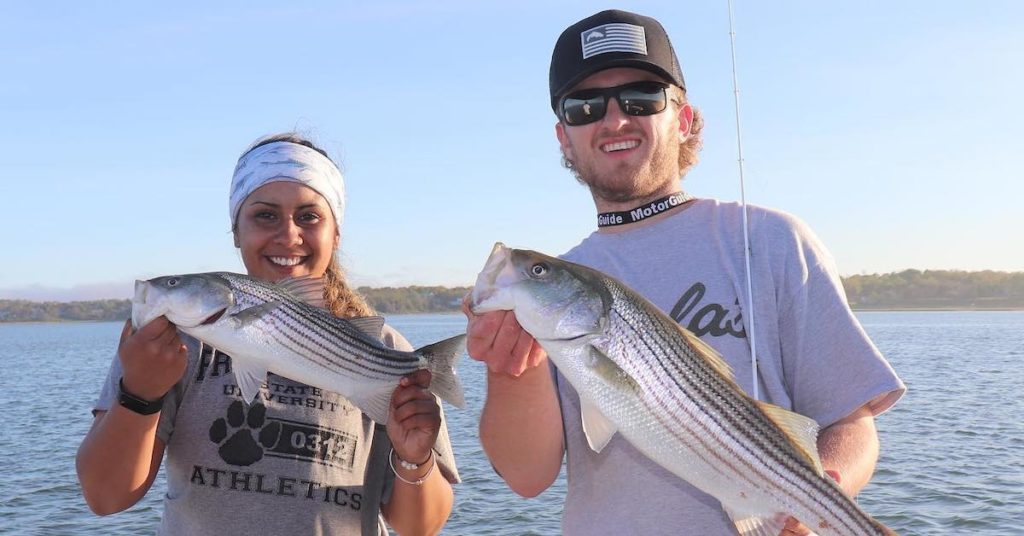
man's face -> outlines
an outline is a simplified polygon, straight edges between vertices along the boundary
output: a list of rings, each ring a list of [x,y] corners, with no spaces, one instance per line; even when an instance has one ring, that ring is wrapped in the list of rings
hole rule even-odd
[[[633,116],[624,114],[616,98],[608,103],[606,115],[600,120],[583,125],[570,126],[560,122],[556,125],[556,132],[563,154],[573,167],[578,179],[589,187],[596,197],[607,202],[618,203],[642,200],[671,191],[681,174],[678,163],[679,146],[689,132],[693,110],[687,105],[680,106],[670,103],[664,111],[650,116]],[[665,81],[652,72],[633,68],[614,68],[595,73],[575,86],[569,93],[587,89],[613,87],[640,81]]]

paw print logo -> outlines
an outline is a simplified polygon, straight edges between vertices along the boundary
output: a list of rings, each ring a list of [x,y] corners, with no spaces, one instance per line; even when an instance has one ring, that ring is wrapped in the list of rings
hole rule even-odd
[[[211,426],[209,433],[210,440],[220,446],[218,451],[222,459],[227,463],[238,466],[248,466],[262,459],[265,449],[273,448],[277,443],[281,430],[281,424],[275,421],[266,424],[266,407],[260,403],[253,404],[246,412],[243,402],[235,400],[227,409],[226,417],[216,419]]]

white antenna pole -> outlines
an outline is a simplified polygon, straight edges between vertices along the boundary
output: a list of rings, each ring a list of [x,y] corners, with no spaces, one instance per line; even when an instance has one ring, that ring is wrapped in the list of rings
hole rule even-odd
[[[751,271],[751,254],[747,208],[745,196],[745,188],[741,134],[738,79],[736,66],[735,35],[733,20],[732,0],[728,0],[730,40],[732,59],[732,67],[738,160],[741,198],[747,294],[747,301],[749,309],[744,316],[744,323],[746,327],[751,349],[752,395],[754,399],[759,399],[758,390],[758,370],[755,333],[753,290]]]

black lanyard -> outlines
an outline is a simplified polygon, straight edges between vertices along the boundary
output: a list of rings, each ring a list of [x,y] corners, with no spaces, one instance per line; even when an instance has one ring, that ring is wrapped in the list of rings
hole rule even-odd
[[[657,215],[694,199],[690,194],[680,191],[626,211],[598,213],[598,227],[607,227],[635,223],[650,217]]]

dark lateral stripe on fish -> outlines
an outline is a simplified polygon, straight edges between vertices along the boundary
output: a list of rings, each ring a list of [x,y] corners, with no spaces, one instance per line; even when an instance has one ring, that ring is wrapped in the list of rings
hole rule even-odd
[[[333,352],[302,326],[300,321],[296,320],[291,321],[281,318],[278,322],[276,329],[270,330],[270,334],[279,345],[290,348],[297,353],[303,354],[308,358],[323,367],[329,369],[333,368],[343,370],[357,376],[378,377],[381,375],[375,375],[357,359],[344,359],[348,353],[339,348],[337,352]]]
[[[788,482],[792,485],[798,485],[801,481],[792,479],[790,475],[777,471],[756,456],[756,452],[750,450],[749,446],[737,441],[729,433],[728,427],[713,427],[705,423],[712,418],[706,414],[696,414],[680,400],[667,396],[665,391],[656,391],[652,399],[645,400],[647,407],[658,411],[654,414],[657,420],[664,426],[681,442],[686,443],[686,439],[682,437],[677,429],[682,425],[679,414],[672,412],[684,411],[690,419],[712,439],[705,441],[699,434],[693,437],[701,443],[701,448],[692,447],[695,453],[707,460],[717,460],[718,464],[708,463],[709,468],[722,473],[722,469],[726,468],[732,472],[727,477],[743,482],[755,489],[769,490],[773,493],[781,493],[785,491],[779,482]],[[801,495],[793,495],[792,499],[809,511],[819,511],[823,508],[828,508],[827,504],[815,501],[817,508],[813,505],[803,501]],[[724,441],[720,434],[733,441]],[[766,474],[766,472],[773,473],[776,478]],[[736,449],[743,449],[743,453]]]
[[[309,327],[303,324],[304,319],[280,314],[278,329],[271,331],[275,335],[279,335],[288,341],[275,338],[282,345],[300,348],[306,352],[308,356],[317,358],[323,364],[339,368],[360,376],[367,376],[382,379],[389,379],[402,374],[404,369],[391,367],[385,368],[378,368],[373,361],[363,358],[363,354],[358,347],[342,344],[333,347],[325,344]],[[350,359],[343,359],[346,355]]]
[[[275,285],[226,273],[217,274],[228,283],[235,295],[236,305],[241,310],[271,302],[279,302],[279,306],[271,310],[266,317],[268,325],[267,334],[277,344],[290,349],[322,367],[345,373],[353,382],[363,378],[370,380],[391,380],[419,369],[422,362],[418,354],[390,349],[345,321],[334,317],[325,310],[311,306],[295,298]]]
[[[299,318],[317,327],[321,328],[319,332],[322,336],[331,337],[336,344],[350,346],[362,352],[368,352],[376,348],[374,344],[364,339],[365,335],[354,328],[342,323],[342,320],[332,316],[324,310],[317,309],[306,304],[286,302],[282,307],[294,317]],[[348,335],[349,339],[345,339],[342,334]]]
[[[250,299],[239,301],[250,302],[254,305],[271,301],[282,301],[282,305],[272,312],[274,318],[290,327],[295,331],[303,333],[304,337],[318,340],[317,346],[323,347],[324,351],[312,353],[336,365],[340,364],[330,357],[338,349],[344,349],[351,353],[347,355],[359,357],[354,360],[362,365],[372,362],[388,370],[398,369],[407,373],[420,368],[418,356],[406,352],[390,351],[367,340],[366,336],[353,327],[336,322],[332,322],[333,318],[328,319],[325,312],[294,300],[273,288],[246,280],[230,279],[237,292]],[[308,351],[313,351],[308,345],[298,344]],[[378,372],[386,373],[379,368],[369,368]],[[313,330],[318,326],[321,330]]]
[[[650,397],[641,397],[639,402],[651,410],[649,414],[661,424],[664,430],[671,434],[681,443],[688,446],[696,453],[707,459],[714,458],[720,465],[712,463],[708,464],[710,468],[729,478],[736,478],[746,482],[753,487],[760,487],[758,482],[751,473],[757,471],[746,458],[742,456],[729,446],[711,442],[711,438],[715,437],[716,431],[700,415],[691,410],[685,398],[673,398],[679,391],[673,388],[683,389],[682,385],[668,374],[664,374],[663,378],[674,381],[674,385],[651,385]],[[619,311],[615,310],[615,314],[619,316],[632,330],[630,338],[646,348],[651,356],[659,353],[659,346],[653,343],[631,324]],[[684,412],[691,422],[703,433],[683,434],[692,427],[680,420],[679,410]],[[733,454],[732,458],[725,457],[714,445],[721,445],[725,451]],[[744,464],[751,472],[745,472],[736,466],[736,460]],[[656,361],[664,369],[664,358],[669,356],[662,356]],[[728,468],[732,474],[724,473],[723,468]],[[658,375],[652,375],[653,380],[657,380]]]
[[[721,439],[717,443],[721,448],[738,456],[748,468],[763,478],[765,482],[778,488],[779,481],[807,492],[807,485],[827,496],[837,492],[832,486],[826,490],[814,471],[789,455],[769,438],[780,434],[765,422],[751,421],[751,411],[761,411],[747,400],[721,395],[715,386],[727,391],[732,389],[702,361],[697,361],[691,348],[673,348],[689,356],[691,360],[679,360],[669,353],[658,352],[659,341],[667,347],[672,347],[664,332],[659,330],[656,341],[644,341],[665,373],[661,378],[673,380],[676,387],[693,396],[698,396],[716,411],[709,411],[705,408],[707,418],[718,424],[721,436],[705,426],[705,431],[713,437],[727,438],[746,453],[745,458]],[[846,508],[850,502],[844,498],[838,501],[831,495],[832,501],[814,500],[820,508],[831,510],[830,505],[837,507],[855,520],[860,517]],[[694,383],[683,385],[672,369],[683,374],[683,378],[692,378]],[[730,404],[730,408],[723,408],[718,402],[730,403],[737,400],[748,403],[740,407]],[[758,455],[759,451],[751,447],[759,443],[767,460]],[[745,421],[752,426],[746,429],[734,419]],[[819,510],[805,503],[800,503],[809,511]],[[635,330],[636,326],[620,313],[621,317]],[[749,482],[744,473],[738,472],[736,476]],[[748,432],[752,429],[757,432],[767,434],[762,437]],[[663,385],[665,391],[672,391],[673,385]],[[687,387],[696,388],[699,393],[694,395]],[[704,420],[698,418],[694,421],[703,425]],[[694,368],[682,370],[684,364]],[[678,405],[681,401],[672,401],[672,405]],[[726,422],[731,426],[722,426],[720,422]],[[654,321],[653,317],[639,320]],[[819,495],[807,493],[812,498]]]
[[[308,356],[314,356],[323,362],[355,374],[378,378],[389,379],[406,372],[399,373],[394,366],[388,367],[388,363],[382,363],[384,368],[373,367],[374,361],[366,357],[381,354],[380,350],[358,339],[350,339],[360,344],[350,344],[350,341],[333,333],[340,327],[326,324],[321,321],[316,321],[316,327],[322,326],[322,330],[315,330],[312,321],[315,317],[304,313],[286,301],[282,306],[269,313],[275,327],[268,332],[285,337],[287,341],[275,336],[276,341],[284,346],[303,349]],[[269,295],[261,296],[250,289],[240,289],[249,299],[242,301],[246,305],[263,303],[281,298]],[[417,368],[410,368],[411,359],[404,368],[399,367],[397,370],[411,372]],[[331,334],[332,341],[325,341],[323,335],[327,333]],[[348,356],[347,360],[337,358]]]
[[[776,486],[781,482],[802,490],[810,497],[821,496],[821,500],[815,500],[818,509],[802,502],[803,507],[809,511],[828,510],[836,514],[836,508],[845,515],[832,515],[843,523],[873,529],[873,525],[865,526],[867,516],[846,497],[837,498],[835,494],[841,492],[821,481],[814,470],[803,462],[786,442],[782,448],[773,438],[778,439],[781,433],[770,424],[759,408],[746,399],[721,395],[733,389],[688,347],[680,348],[676,345],[680,339],[676,337],[666,337],[658,319],[645,315],[639,308],[629,307],[630,311],[641,317],[634,319],[618,310],[614,311],[634,333],[663,371],[662,380],[672,380],[674,387],[697,400],[706,401],[710,407],[705,409],[707,419],[718,424],[721,436],[709,428],[700,417],[689,412],[688,417],[702,427],[710,437],[724,437],[747,453],[743,456],[720,438],[715,443],[722,449],[733,454],[767,483]],[[661,398],[654,415],[670,415],[677,420],[680,416],[671,409],[688,411],[683,401]],[[734,464],[724,460],[719,452],[698,437],[704,450],[735,472],[737,477],[757,487],[748,474],[738,470]],[[654,340],[649,340],[631,319],[659,327]],[[659,348],[690,355],[691,360],[681,360]],[[654,389],[654,393],[672,393],[672,384],[661,389]],[[678,422],[665,428],[672,430],[680,428],[684,424]],[[753,445],[762,447],[761,452],[769,459],[763,459]],[[681,442],[693,444],[675,434]],[[762,419],[757,419],[754,415],[761,413]],[[809,488],[818,493],[807,493]]]
[[[287,304],[284,309],[291,313],[289,326],[297,330],[306,332],[308,336],[326,340],[323,346],[329,355],[334,348],[343,348],[347,350],[354,356],[358,356],[358,361],[369,362],[389,369],[396,368],[406,370],[411,363],[419,363],[414,359],[401,359],[400,356],[390,355],[379,346],[355,336],[350,333],[346,333],[349,337],[342,337],[340,332],[343,328],[340,323],[332,323],[327,319],[305,314],[301,309],[295,308],[293,304]],[[358,332],[353,327],[352,332]]]
[[[408,352],[390,351],[345,321],[332,316],[325,310],[314,307],[283,294],[277,289],[266,286],[248,285],[249,281],[244,281],[240,286],[242,291],[248,291],[260,302],[285,300],[277,310],[286,311],[292,316],[322,329],[316,333],[321,337],[330,337],[332,343],[336,346],[350,348],[360,356],[372,356],[386,366],[390,363],[407,366],[409,362],[418,361],[418,357]]]
[[[343,348],[351,352],[358,364],[383,374],[392,373],[399,371],[404,374],[421,368],[421,360],[414,354],[391,349],[383,346],[379,343],[374,344],[357,338],[346,338],[337,333],[339,326],[319,318],[316,326],[308,326],[299,321],[298,328],[306,331],[311,337],[323,332],[331,333],[326,345],[327,353],[322,356],[329,360],[334,348]],[[320,332],[312,328],[320,325],[324,326]]]
[[[370,374],[364,367],[358,366],[358,362],[342,359],[338,360],[324,359],[317,355],[316,357],[320,359],[319,365],[327,369],[332,369],[336,371],[344,371],[354,377],[365,377],[368,379],[386,379],[393,378],[395,375],[381,374]],[[294,333],[290,333],[283,330],[272,332],[271,336],[276,343],[286,347],[294,345],[302,347],[302,344],[296,344],[296,338],[294,338]],[[310,351],[305,355],[314,356],[314,352]]]

